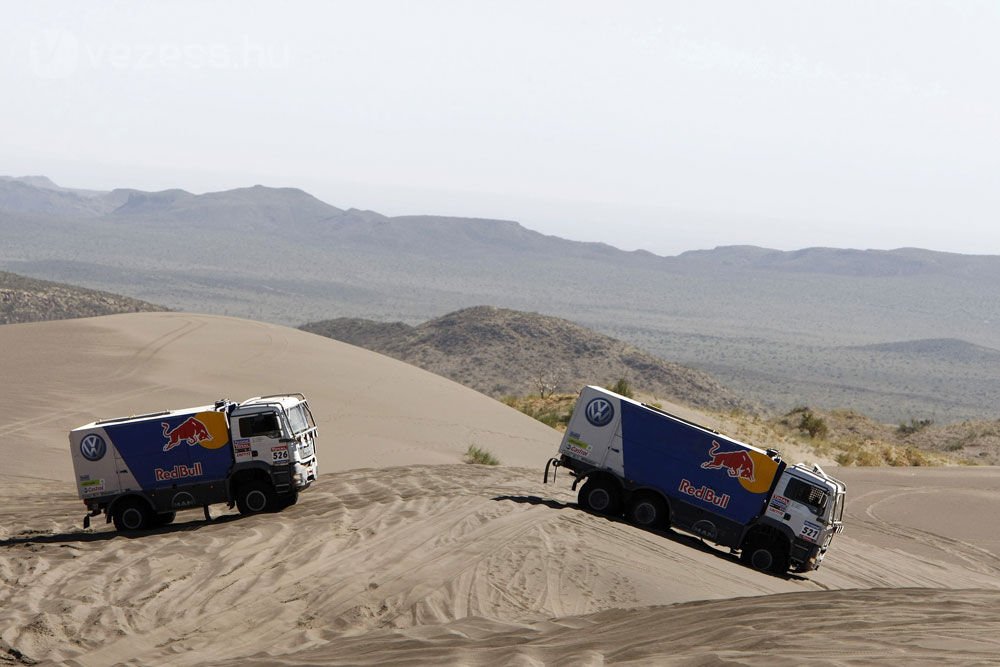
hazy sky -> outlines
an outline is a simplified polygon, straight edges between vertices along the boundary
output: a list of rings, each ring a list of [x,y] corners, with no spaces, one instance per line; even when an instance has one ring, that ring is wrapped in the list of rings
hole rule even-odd
[[[1000,255],[1000,1],[778,2],[359,2],[170,2],[154,3],[6,2],[0,24],[0,175],[44,174],[69,187],[216,190],[258,184],[301,187],[335,206],[373,209],[388,214],[427,213],[515,219],[537,231],[667,254],[734,243],[790,249],[818,245],[865,248],[920,247]]]

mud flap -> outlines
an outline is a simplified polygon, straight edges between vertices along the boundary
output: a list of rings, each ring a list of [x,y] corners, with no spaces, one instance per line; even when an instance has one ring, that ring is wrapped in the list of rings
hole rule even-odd
[[[545,468],[543,479],[543,484],[547,484],[550,467],[551,465],[552,471],[552,480],[554,484],[556,480],[556,471],[561,465],[560,459],[552,458],[547,461]]]
[[[84,518],[83,522],[83,526],[84,530],[89,529],[91,524],[91,517],[97,516],[101,513],[101,509],[96,509],[89,512]],[[108,515],[108,522],[110,522],[110,515]]]

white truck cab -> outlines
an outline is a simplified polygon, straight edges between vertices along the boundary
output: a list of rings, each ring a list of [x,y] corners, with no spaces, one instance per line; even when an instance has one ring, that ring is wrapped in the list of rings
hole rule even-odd
[[[808,467],[800,463],[785,468],[768,503],[766,517],[787,526],[793,536],[792,547],[793,552],[804,543],[819,546],[818,550],[802,549],[802,570],[812,570],[819,566],[834,535],[843,531],[843,514],[847,487],[840,481],[828,475],[817,465]]]
[[[283,394],[249,398],[234,409],[230,416],[233,429],[234,454],[237,464],[258,460],[270,464],[289,464],[291,471],[290,483],[297,488],[316,480],[318,473],[318,466],[315,450],[316,426],[307,402],[302,394]]]

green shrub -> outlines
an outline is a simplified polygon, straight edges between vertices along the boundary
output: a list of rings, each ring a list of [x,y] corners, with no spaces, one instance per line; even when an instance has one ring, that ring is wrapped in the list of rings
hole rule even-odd
[[[798,429],[807,433],[810,438],[825,438],[828,432],[828,427],[824,420],[808,410],[802,412],[802,414],[798,425]]]
[[[465,454],[465,462],[471,464],[494,465],[500,465],[500,460],[487,450],[471,444]]]
[[[619,378],[615,384],[609,389],[612,391],[628,398],[633,398],[633,391],[629,382],[626,378]]]
[[[928,427],[933,424],[933,420],[929,419],[916,420],[911,419],[909,424],[901,423],[896,430],[898,435],[903,436],[907,436],[918,432]]]

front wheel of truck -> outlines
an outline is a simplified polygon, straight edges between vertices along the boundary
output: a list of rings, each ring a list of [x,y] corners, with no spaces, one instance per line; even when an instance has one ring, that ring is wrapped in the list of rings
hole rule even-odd
[[[740,558],[746,564],[758,570],[778,574],[784,574],[788,569],[789,564],[788,557],[788,548],[778,540],[755,540],[750,542],[743,548]]]
[[[621,511],[621,495],[617,484],[609,480],[600,478],[589,478],[581,489],[578,496],[578,503],[582,508],[599,514],[612,515],[619,515]]]
[[[294,492],[284,496],[279,496],[275,498],[274,507],[275,511],[281,511],[296,504],[298,499],[298,492]]]
[[[236,504],[239,511],[242,515],[251,515],[269,511],[274,505],[275,495],[272,487],[269,483],[259,480],[252,480],[241,485],[236,493]]]

